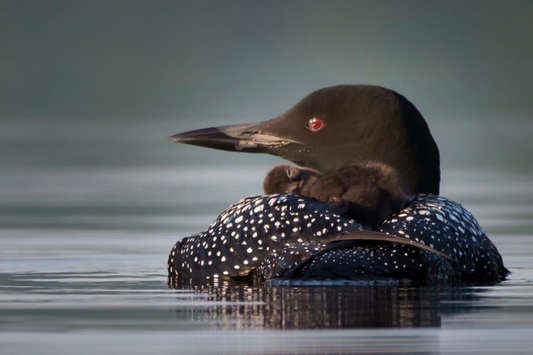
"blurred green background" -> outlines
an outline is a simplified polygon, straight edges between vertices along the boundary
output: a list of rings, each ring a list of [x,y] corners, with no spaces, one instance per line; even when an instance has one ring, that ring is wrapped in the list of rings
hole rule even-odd
[[[262,120],[278,116],[311,91],[330,85],[360,83],[380,85],[399,91],[414,103],[426,118],[441,150],[443,168],[518,170],[532,171],[533,97],[533,2],[528,0],[498,1],[239,1],[88,1],[56,0],[18,1],[0,0],[0,165],[5,168],[107,167],[128,166],[164,167],[210,164],[249,164],[256,156],[233,154],[167,143],[163,138],[181,131],[209,126]],[[263,163],[272,165],[280,159],[263,157]]]

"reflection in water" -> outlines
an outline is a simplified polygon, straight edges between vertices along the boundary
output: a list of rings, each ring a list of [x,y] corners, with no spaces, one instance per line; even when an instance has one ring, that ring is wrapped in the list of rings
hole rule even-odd
[[[471,301],[478,298],[469,288],[413,287],[383,286],[329,287],[273,287],[267,286],[257,287],[225,281],[220,284],[198,287],[193,292],[203,295],[202,302],[203,307],[193,306],[175,308],[176,317],[182,320],[207,321],[222,328],[241,328],[260,327],[276,329],[366,328],[423,327],[441,327],[441,314],[450,314],[468,312],[471,308]],[[181,290],[176,293],[179,299],[181,292],[186,292],[190,299],[190,291]]]

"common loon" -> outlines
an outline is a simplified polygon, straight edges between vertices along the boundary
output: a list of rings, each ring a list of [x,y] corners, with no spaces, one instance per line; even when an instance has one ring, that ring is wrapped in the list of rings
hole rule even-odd
[[[398,283],[429,284],[443,281],[481,284],[503,280],[508,272],[496,247],[487,237],[473,216],[459,204],[439,195],[440,173],[439,151],[424,119],[414,105],[401,95],[391,90],[372,85],[342,85],[320,89],[308,95],[287,112],[271,120],[258,123],[214,127],[187,132],[168,137],[171,141],[231,151],[273,154],[324,174],[330,174],[355,162],[378,162],[396,170],[403,191],[410,196],[404,209],[391,215],[375,228],[368,227],[338,210],[338,205],[291,193],[250,197],[232,205],[219,216],[207,230],[178,241],[170,252],[168,263],[169,277],[180,280],[184,284],[216,279],[245,278],[256,281],[268,281],[272,284],[292,284],[329,281],[365,283]]]
[[[384,220],[405,207],[408,197],[402,189],[395,170],[381,163],[375,162],[367,162],[363,163],[354,163],[341,168],[329,174],[324,175],[312,169],[304,168],[299,168],[285,164],[279,164],[270,170],[263,182],[264,194],[294,193],[324,202],[338,203],[335,212],[355,220],[367,226],[376,227]]]

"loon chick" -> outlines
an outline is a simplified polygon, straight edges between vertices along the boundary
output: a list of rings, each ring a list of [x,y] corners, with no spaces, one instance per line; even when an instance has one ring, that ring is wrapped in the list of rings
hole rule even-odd
[[[351,280],[357,282],[403,281],[426,284],[446,280],[477,283],[496,282],[504,279],[508,272],[497,249],[485,234],[473,216],[456,202],[439,196],[440,172],[439,151],[425,120],[413,104],[400,94],[381,87],[366,85],[341,85],[318,90],[308,95],[287,112],[266,122],[207,128],[178,134],[168,138],[172,141],[230,151],[274,154],[298,165],[327,174],[356,162],[375,161],[389,166],[396,171],[403,190],[410,197],[406,207],[385,220],[361,240],[357,236],[370,230],[348,216],[337,213],[331,204],[292,194],[257,196],[242,200],[231,206],[218,217],[207,230],[178,241],[171,251],[168,262],[169,276],[186,283],[216,278],[250,277],[261,280]],[[406,240],[406,244],[388,240],[387,235]]]
[[[367,226],[375,227],[388,217],[404,208],[408,198],[400,186],[395,170],[384,164],[377,162],[368,162],[364,163],[354,163],[343,167],[331,173],[324,175],[312,169],[299,168],[285,164],[279,164],[270,170],[263,182],[264,194],[295,193],[301,196],[309,197],[324,202],[333,202],[339,204],[336,212],[347,216]]]

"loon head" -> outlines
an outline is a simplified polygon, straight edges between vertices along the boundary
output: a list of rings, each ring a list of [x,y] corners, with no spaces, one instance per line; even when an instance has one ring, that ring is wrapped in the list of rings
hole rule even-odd
[[[406,192],[410,194],[423,193],[438,194],[440,181],[440,162],[438,148],[423,117],[413,104],[396,92],[382,87],[367,85],[341,85],[320,89],[308,95],[286,112],[275,118],[264,122],[214,127],[181,133],[167,138],[172,141],[223,150],[272,154],[288,160],[300,166],[311,168],[323,173],[329,173],[356,161],[378,161],[395,168],[404,186]]]

